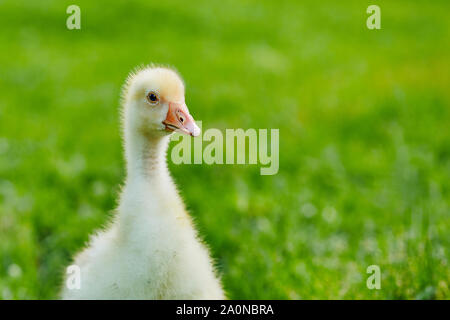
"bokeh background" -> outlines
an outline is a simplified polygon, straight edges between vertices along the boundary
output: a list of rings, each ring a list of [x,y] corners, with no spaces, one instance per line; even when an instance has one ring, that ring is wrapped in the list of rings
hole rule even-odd
[[[195,118],[203,121],[203,128],[280,128],[280,170],[276,176],[261,176],[257,165],[169,165],[203,237],[211,248],[230,298],[254,299],[449,299],[450,191],[450,56],[449,1],[195,1],[0,1],[0,297],[4,299],[57,299],[62,274],[72,255],[83,246],[89,235],[110,218],[124,174],[118,115],[120,89],[130,69],[153,61],[176,66],[187,83],[187,102]],[[72,3],[81,7],[81,30],[66,30],[66,7]],[[382,274],[381,291],[366,288],[366,266],[379,264]],[[371,3],[381,6],[381,30],[366,29],[367,8]]]

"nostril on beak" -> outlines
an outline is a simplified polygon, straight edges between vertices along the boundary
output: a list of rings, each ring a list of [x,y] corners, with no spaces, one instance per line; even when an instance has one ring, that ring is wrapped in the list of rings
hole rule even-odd
[[[184,124],[185,120],[185,118],[184,114],[180,111],[179,110],[176,112],[176,116],[178,120],[181,124]]]

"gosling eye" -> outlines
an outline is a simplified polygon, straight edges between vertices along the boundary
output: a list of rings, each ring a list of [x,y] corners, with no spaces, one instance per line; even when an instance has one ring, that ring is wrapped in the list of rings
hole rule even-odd
[[[152,91],[147,94],[147,99],[150,104],[154,105],[158,104],[159,100],[159,97],[157,93]]]

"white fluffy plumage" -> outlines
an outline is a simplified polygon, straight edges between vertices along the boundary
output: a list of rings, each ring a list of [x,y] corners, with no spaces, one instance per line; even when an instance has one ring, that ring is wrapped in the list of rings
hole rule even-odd
[[[179,106],[185,106],[184,85],[177,72],[167,68],[151,66],[131,74],[124,87],[122,116],[123,134],[127,167],[127,175],[114,218],[106,229],[92,236],[87,247],[75,257],[73,264],[79,266],[81,273],[81,289],[68,289],[64,281],[62,292],[62,299],[224,299],[225,296],[208,250],[200,240],[170,175],[166,163],[166,151],[168,146],[170,131],[163,123],[172,102]],[[149,92],[154,92],[159,98],[158,105],[151,105],[148,100]]]

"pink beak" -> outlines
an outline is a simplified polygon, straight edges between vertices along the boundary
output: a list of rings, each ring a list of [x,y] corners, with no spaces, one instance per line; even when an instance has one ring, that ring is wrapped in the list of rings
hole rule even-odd
[[[169,108],[167,114],[166,119],[162,122],[165,126],[166,131],[174,131],[193,136],[194,137],[200,135],[200,128],[196,124],[192,116],[191,116],[185,103],[180,104],[180,103],[169,102]]]

